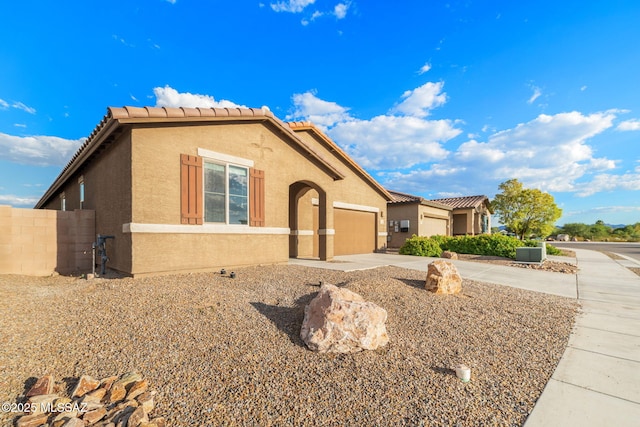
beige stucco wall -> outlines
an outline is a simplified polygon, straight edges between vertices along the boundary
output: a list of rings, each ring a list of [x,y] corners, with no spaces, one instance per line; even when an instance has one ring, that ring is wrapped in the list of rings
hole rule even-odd
[[[437,234],[444,235],[451,235],[451,211],[430,206],[426,206],[416,202],[417,203],[392,203],[388,205],[389,222],[387,222],[388,230],[391,237],[389,243],[389,247],[398,248],[402,246],[406,239],[414,235],[429,237]],[[410,220],[409,232],[400,232],[400,220]],[[398,232],[395,231],[396,221],[398,224]],[[392,226],[390,221],[394,221]]]
[[[94,211],[88,210],[67,211],[20,209],[7,206],[0,206],[0,274],[18,274],[38,276],[49,275],[55,271],[62,274],[75,274],[91,272],[92,253],[91,245],[95,238]]]
[[[60,209],[59,195],[64,191],[66,199],[66,210],[80,209],[80,192],[79,179],[83,178],[85,189],[85,201],[82,208],[95,211],[95,234],[112,235],[116,238],[107,240],[107,253],[109,257],[108,267],[124,272],[130,272],[131,266],[131,240],[129,235],[122,232],[122,224],[131,222],[132,191],[131,180],[131,133],[124,131],[116,141],[108,145],[100,155],[99,161],[94,160],[86,163],[81,170],[75,173],[45,207],[47,209]]]
[[[324,150],[325,158],[346,175],[345,179],[336,181],[315,163],[290,140],[270,124],[244,122],[237,124],[209,124],[182,126],[139,127],[132,130],[131,158],[133,166],[131,172],[133,198],[130,223],[138,224],[180,225],[180,154],[198,155],[198,148],[254,161],[254,167],[265,171],[265,230],[276,230],[271,234],[227,234],[220,232],[193,234],[191,230],[201,226],[193,225],[189,233],[173,232],[152,233],[130,232],[133,263],[129,272],[137,276],[159,271],[190,271],[249,264],[287,262],[289,255],[289,235],[280,233],[289,229],[289,186],[296,182],[311,182],[326,194],[326,229],[333,229],[333,202],[365,205],[386,213],[386,200],[345,165],[311,138],[309,142],[314,145],[317,151]],[[378,248],[386,243],[384,236],[378,236],[375,230]],[[305,254],[313,250],[313,244],[310,238],[305,247]],[[328,246],[332,245],[333,236],[327,236]],[[332,248],[328,248],[328,257],[333,256]],[[299,227],[318,227],[304,223]]]
[[[387,230],[390,237],[388,244],[389,247],[394,248],[398,248],[402,246],[407,238],[409,238],[414,234],[419,235],[418,210],[418,203],[389,204],[388,208],[388,221],[386,221]],[[410,220],[409,232],[400,232],[400,220]],[[396,226],[398,231],[396,232]]]
[[[297,257],[302,258],[315,258],[319,257],[319,234],[318,236],[319,224],[318,193],[315,189],[310,189],[298,200],[298,219],[297,230],[294,230],[292,234],[296,241],[291,243],[297,245]]]
[[[340,202],[369,207],[377,209],[375,222],[376,230],[374,231],[376,249],[384,249],[387,245],[387,201],[383,196],[364,180],[360,172],[345,160],[337,157],[334,153],[334,147],[330,146],[318,136],[311,131],[297,131],[296,133],[299,137],[308,144],[325,159],[329,159],[340,171],[346,175],[345,179],[332,182],[331,186],[333,199],[332,202]]]
[[[491,214],[483,204],[480,208],[456,209],[454,211],[454,235],[473,235],[482,234],[482,216],[486,215],[488,219],[486,233],[491,233]]]
[[[107,241],[108,267],[133,275],[206,270],[253,264],[287,262],[293,236],[289,236],[290,220],[289,205],[291,184],[306,182],[317,188],[305,195],[304,205],[309,207],[311,198],[320,198],[320,205],[300,214],[298,228],[315,231],[299,247],[305,255],[318,256],[318,251],[329,259],[333,256],[334,205],[343,208],[345,203],[356,209],[362,208],[376,211],[374,238],[376,249],[386,246],[385,225],[386,199],[361,178],[357,170],[331,152],[319,139],[305,132],[297,134],[346,176],[336,181],[319,162],[313,160],[279,128],[269,121],[241,122],[236,123],[144,124],[120,125],[118,137],[95,158],[84,164],[46,204],[45,209],[60,209],[59,195],[64,191],[67,211],[80,208],[78,179],[82,177],[85,187],[84,209],[95,210],[95,233],[116,236]],[[265,227],[245,227],[243,232],[230,231],[231,225],[215,228],[212,224],[185,226],[180,224],[180,154],[198,155],[198,148],[253,161],[255,168],[265,171]],[[326,233],[319,238],[320,228]]]

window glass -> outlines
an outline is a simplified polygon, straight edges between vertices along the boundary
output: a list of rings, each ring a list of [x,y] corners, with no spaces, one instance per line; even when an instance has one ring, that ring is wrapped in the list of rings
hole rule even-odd
[[[80,202],[80,210],[81,208],[82,210],[85,199],[85,188],[84,181],[81,181],[79,184]]]
[[[204,178],[205,222],[214,222],[236,224],[248,224],[248,168],[242,167],[205,162],[204,167]]]
[[[205,222],[225,222],[225,166],[211,163],[205,163],[204,172],[204,176]]]
[[[247,198],[248,190],[247,170],[248,169],[229,165],[229,224],[247,224],[248,222]]]

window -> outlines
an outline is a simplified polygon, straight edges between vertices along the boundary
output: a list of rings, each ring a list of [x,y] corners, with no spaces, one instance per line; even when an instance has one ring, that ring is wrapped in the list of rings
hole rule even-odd
[[[198,148],[198,156],[184,154],[180,155],[181,171],[180,183],[181,187],[180,217],[182,224],[200,225],[205,222],[235,225],[248,225],[254,227],[265,227],[265,171],[253,168],[253,161]]]
[[[81,177],[79,179],[79,191],[80,209],[83,209],[83,207],[85,199],[85,190],[84,179],[85,178]]]
[[[232,224],[248,224],[248,168],[234,165],[209,162],[204,162],[204,202],[205,206],[204,210],[205,222],[223,223]]]
[[[66,209],[66,198],[65,193],[62,193],[60,196],[60,203],[61,203],[60,207],[61,211],[65,211]]]

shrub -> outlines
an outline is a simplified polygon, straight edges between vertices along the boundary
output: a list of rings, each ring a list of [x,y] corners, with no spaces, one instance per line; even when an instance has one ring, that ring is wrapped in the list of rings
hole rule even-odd
[[[451,250],[449,248],[450,241],[454,238],[453,237],[441,235],[434,235],[430,237],[430,239],[436,242],[440,247],[443,251],[447,250]]]
[[[548,255],[562,255],[562,251],[556,247],[552,245],[547,244],[546,247],[547,256]]]
[[[399,254],[432,257],[440,257],[442,250],[437,242],[430,238],[413,235],[411,238],[407,239],[399,251]]]
[[[514,237],[505,236],[501,234],[484,234],[475,236],[459,236],[452,238],[447,245],[447,249],[458,253],[465,254],[496,256],[511,258],[515,258],[515,248],[523,245],[523,243]]]
[[[500,234],[484,234],[475,236],[459,236],[453,237],[437,235],[430,238],[420,237],[415,235],[408,239],[400,250],[400,254],[404,254],[422,256],[439,257],[444,250],[451,251],[462,254],[471,254],[478,255],[497,256],[515,259],[516,248],[524,245],[525,243],[513,237],[507,236]],[[538,243],[535,241],[533,247]]]

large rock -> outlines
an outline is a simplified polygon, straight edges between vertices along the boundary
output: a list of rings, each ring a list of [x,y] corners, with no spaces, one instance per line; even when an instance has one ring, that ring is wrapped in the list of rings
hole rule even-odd
[[[387,314],[386,310],[371,302],[367,302],[359,295],[346,289],[340,288],[330,284],[323,284],[318,295],[305,308],[305,315],[300,334],[302,339],[310,349],[318,352],[349,353],[357,352],[365,349],[374,350],[389,343],[385,325]]]
[[[443,251],[441,255],[441,258],[452,259],[458,260],[458,255],[456,252],[448,251]]]
[[[462,280],[454,264],[450,262],[442,260],[436,260],[428,265],[428,269],[425,288],[428,290],[437,294],[455,294],[461,292],[462,288]]]
[[[90,376],[86,375],[81,376],[81,377],[72,393],[71,397],[82,397],[87,393],[92,391],[96,389],[100,386],[100,381],[94,379]]]
[[[55,382],[53,376],[48,374],[36,380],[36,382],[27,393],[25,397],[31,397],[31,396],[52,394],[54,389]]]

